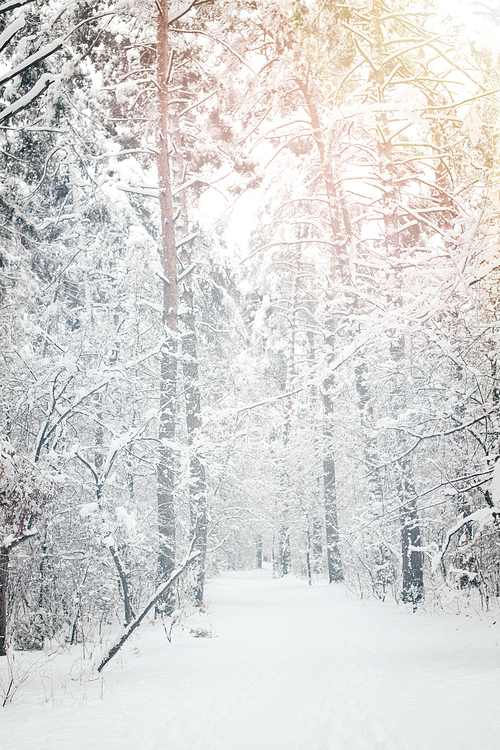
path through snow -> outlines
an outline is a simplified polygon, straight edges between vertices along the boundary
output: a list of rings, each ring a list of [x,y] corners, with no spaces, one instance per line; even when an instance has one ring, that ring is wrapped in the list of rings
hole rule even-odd
[[[74,667],[71,680],[61,678],[63,665],[56,660],[35,668],[37,678],[21,687],[13,703],[0,710],[0,745],[3,750],[202,750],[471,750],[499,750],[500,654],[493,617],[458,617],[410,612],[393,604],[359,600],[340,586],[310,586],[296,579],[272,580],[269,570],[228,573],[211,582],[208,595],[214,638],[193,638],[188,628],[168,644],[160,625],[146,627],[105,670],[104,681],[80,681]]]

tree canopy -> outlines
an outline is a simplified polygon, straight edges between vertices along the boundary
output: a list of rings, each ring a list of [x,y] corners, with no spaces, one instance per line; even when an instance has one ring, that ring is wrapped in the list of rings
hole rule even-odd
[[[348,581],[362,596],[393,597],[415,609],[427,602],[478,600],[486,608],[499,592],[497,459],[500,454],[498,112],[500,89],[498,55],[430,0],[355,0],[278,3],[224,0],[13,2],[0,5],[0,150],[2,162],[0,276],[1,373],[0,472],[0,656],[9,646],[37,648],[56,634],[72,644],[120,621],[130,633],[153,606],[166,624],[190,607],[203,608],[205,579],[222,569],[272,564],[275,577],[293,573],[309,580]]]

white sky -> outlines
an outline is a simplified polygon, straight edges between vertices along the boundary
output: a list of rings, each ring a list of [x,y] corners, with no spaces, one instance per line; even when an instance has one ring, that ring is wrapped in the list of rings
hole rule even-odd
[[[478,43],[482,43],[492,49],[496,53],[500,52],[500,17],[497,25],[485,16],[483,12],[487,13],[487,7],[499,10],[500,14],[500,0],[485,0],[483,4],[474,0],[436,0],[437,5],[441,7],[442,11],[457,19],[464,22],[466,29],[466,34]]]

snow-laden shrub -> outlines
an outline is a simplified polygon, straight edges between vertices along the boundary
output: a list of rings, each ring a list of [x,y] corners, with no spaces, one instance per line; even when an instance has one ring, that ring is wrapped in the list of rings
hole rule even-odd
[[[45,639],[51,639],[57,634],[66,623],[64,619],[58,616],[47,613],[35,613],[23,619],[18,620],[15,624],[12,630],[12,636],[16,650],[29,651],[41,651],[44,645]]]

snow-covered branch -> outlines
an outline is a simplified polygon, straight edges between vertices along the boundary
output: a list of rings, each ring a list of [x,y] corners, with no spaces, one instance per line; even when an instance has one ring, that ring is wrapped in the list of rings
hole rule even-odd
[[[0,84],[4,83],[16,77],[16,76],[44,60],[58,50],[63,46],[63,40],[59,38],[50,43],[28,57],[14,68],[6,71],[0,75]],[[40,80],[44,79],[46,76],[42,76]]]
[[[490,517],[500,516],[500,510],[497,506],[480,509],[459,520],[447,533],[441,549],[434,557],[432,561],[432,570],[435,572],[446,552],[453,536],[465,526],[472,522],[484,523]]]
[[[23,96],[5,108],[0,113],[0,122],[4,121],[14,114],[26,108],[38,98],[56,79],[56,77],[50,74],[43,74],[34,86]]]
[[[20,29],[24,27],[25,23],[25,19],[23,15],[21,15],[15,19],[14,19],[0,35],[0,51],[7,45],[10,40]]]
[[[98,672],[101,672],[106,665],[118,652],[131,635],[139,626],[149,612],[153,607],[180,577],[188,568],[191,564],[201,553],[200,551],[193,552],[197,537],[196,534],[192,540],[188,554],[185,559],[181,564],[171,575],[166,582],[160,584],[142,611],[125,629],[123,633],[101,661],[98,667]]]

